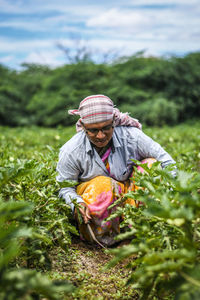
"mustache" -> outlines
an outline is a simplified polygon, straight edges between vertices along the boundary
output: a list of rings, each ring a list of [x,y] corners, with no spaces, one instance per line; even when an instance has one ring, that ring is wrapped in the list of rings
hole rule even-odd
[[[95,142],[103,142],[107,140],[104,139],[95,139]]]

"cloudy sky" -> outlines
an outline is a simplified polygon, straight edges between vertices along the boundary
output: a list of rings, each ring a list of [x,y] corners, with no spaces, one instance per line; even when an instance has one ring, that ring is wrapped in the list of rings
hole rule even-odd
[[[200,51],[200,0],[111,0],[92,1],[88,0],[0,0],[0,63],[15,69],[19,69],[22,62],[47,64],[54,67],[64,64],[68,61],[67,57],[58,45],[67,49],[70,56],[74,55],[73,49],[78,49],[85,46],[92,54],[97,61],[105,58],[107,53],[111,57],[115,55],[130,55],[145,49],[145,55],[181,55],[195,51]]]

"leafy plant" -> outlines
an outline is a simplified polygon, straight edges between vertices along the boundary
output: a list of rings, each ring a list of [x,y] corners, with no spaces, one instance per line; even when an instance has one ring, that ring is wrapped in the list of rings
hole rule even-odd
[[[53,282],[43,275],[34,270],[26,269],[36,265],[37,269],[48,262],[50,267],[50,261],[47,254],[47,250],[52,244],[50,229],[42,230],[42,225],[38,226],[38,213],[35,217],[38,208],[29,196],[34,192],[28,189],[28,182],[31,186],[31,177],[38,168],[37,162],[33,160],[21,160],[17,159],[17,161],[4,164],[0,167],[0,176],[1,180],[0,185],[1,189],[0,200],[0,298],[12,300],[19,299],[40,299],[41,294],[49,299],[63,299],[64,293],[72,292],[74,288],[69,282],[65,281]],[[71,225],[67,224],[63,229],[62,219],[58,217],[58,224],[53,228],[62,231],[63,237],[66,231]],[[69,244],[64,238],[62,244]],[[11,161],[15,160],[11,157]]]
[[[199,186],[200,157],[199,152],[199,123],[190,122],[179,126],[151,128],[143,127],[144,132],[160,143],[172,156],[177,162],[178,169],[177,178],[173,178],[154,163],[152,170],[143,165],[147,174],[140,175],[135,172],[135,183],[145,189],[140,189],[134,194],[126,195],[146,204],[138,209],[131,206],[119,207],[116,213],[124,216],[123,227],[124,232],[120,239],[128,237],[131,241],[130,245],[113,250],[115,256],[110,264],[111,265],[123,259],[123,264],[116,265],[118,272],[112,278],[105,275],[104,285],[99,287],[99,273],[95,279],[92,274],[80,275],[85,265],[76,266],[76,256],[74,252],[74,245],[70,246],[72,235],[77,234],[72,218],[71,211],[62,199],[58,199],[58,191],[60,187],[56,182],[56,167],[59,149],[75,132],[75,128],[61,126],[57,128],[21,127],[16,128],[0,127],[0,207],[3,211],[0,220],[0,256],[2,264],[0,271],[1,280],[0,293],[0,298],[11,299],[31,299],[57,297],[64,299],[75,299],[79,297],[88,297],[96,299],[96,290],[103,297],[118,299],[131,299],[138,293],[144,298],[171,299],[176,295],[176,299],[198,299],[199,287],[199,198],[198,190]],[[77,292],[64,296],[63,291],[71,286],[57,286],[57,279],[61,279],[70,278],[78,288]],[[124,287],[124,281],[130,273],[129,288]],[[55,281],[55,284],[43,277],[44,272]],[[98,266],[104,253],[100,251],[97,262]],[[77,260],[80,264],[80,252],[77,251]],[[124,270],[124,266],[127,261],[129,270]],[[132,287],[138,288],[136,292]],[[111,284],[107,285],[109,279]],[[113,283],[115,292],[113,293]]]
[[[13,201],[4,202],[0,199],[0,273],[0,298],[12,300],[17,299],[40,299],[40,294],[50,299],[62,299],[63,292],[68,293],[73,291],[73,286],[67,282],[56,282],[54,283],[39,273],[34,270],[30,270],[23,268],[16,268],[14,261],[17,259],[23,246],[25,239],[29,238],[34,239],[34,232],[32,228],[23,225],[24,220],[28,214],[30,214],[32,209],[30,204],[23,202],[11,202]]]
[[[142,294],[141,299],[153,299],[154,296],[160,299],[165,299],[165,297],[175,296],[175,299],[198,299],[200,295],[200,249],[199,245],[200,239],[200,199],[198,191],[200,179],[200,174],[196,172],[177,171],[177,177],[173,179],[168,170],[163,170],[155,163],[150,170],[146,165],[141,165],[145,170],[144,175],[135,170],[134,178],[136,185],[142,187],[135,192],[130,192],[125,195],[125,199],[128,197],[142,202],[144,206],[138,209],[127,204],[123,207],[119,208],[117,212],[118,215],[123,215],[123,219],[122,227],[127,228],[125,232],[118,236],[118,239],[131,238],[132,240],[129,245],[111,251],[115,256],[108,265],[110,267],[114,265],[118,262],[128,257],[133,257],[127,266],[132,269],[132,273],[127,282],[135,288],[140,289]]]

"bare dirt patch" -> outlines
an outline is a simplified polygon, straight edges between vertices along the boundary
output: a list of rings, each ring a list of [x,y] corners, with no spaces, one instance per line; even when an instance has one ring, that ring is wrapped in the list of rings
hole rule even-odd
[[[138,299],[138,295],[132,287],[125,284],[131,272],[126,267],[127,262],[123,262],[108,270],[102,268],[112,259],[112,255],[104,252],[106,251],[97,245],[90,245],[82,241],[76,236],[72,241],[69,251],[69,256],[63,252],[56,255],[52,254],[54,258],[52,272],[57,272],[60,277],[61,278],[70,280],[76,287],[76,291],[71,295],[64,299],[93,299],[97,300],[110,299]]]

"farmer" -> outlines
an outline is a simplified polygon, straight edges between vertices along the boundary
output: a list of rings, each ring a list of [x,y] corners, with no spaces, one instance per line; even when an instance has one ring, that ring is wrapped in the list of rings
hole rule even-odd
[[[149,165],[156,160],[161,162],[162,168],[175,163],[171,156],[157,143],[142,132],[140,123],[131,117],[126,113],[121,113],[114,105],[112,101],[109,97],[102,95],[93,95],[87,97],[81,101],[78,109],[68,111],[69,114],[81,116],[76,125],[77,133],[67,142],[61,147],[57,167],[58,174],[57,181],[62,182],[66,180],[76,182],[76,186],[72,187],[62,187],[58,195],[65,199],[66,203],[70,205],[79,226],[80,236],[85,240],[92,242],[95,240],[102,245],[110,246],[116,242],[113,238],[120,232],[119,227],[120,219],[116,218],[110,221],[105,220],[115,208],[109,209],[107,208],[121,195],[129,190],[134,190],[134,184],[129,179],[132,175],[134,163],[131,159],[147,162]],[[78,204],[79,209],[74,208],[74,198]],[[131,204],[137,205],[133,199]]]

